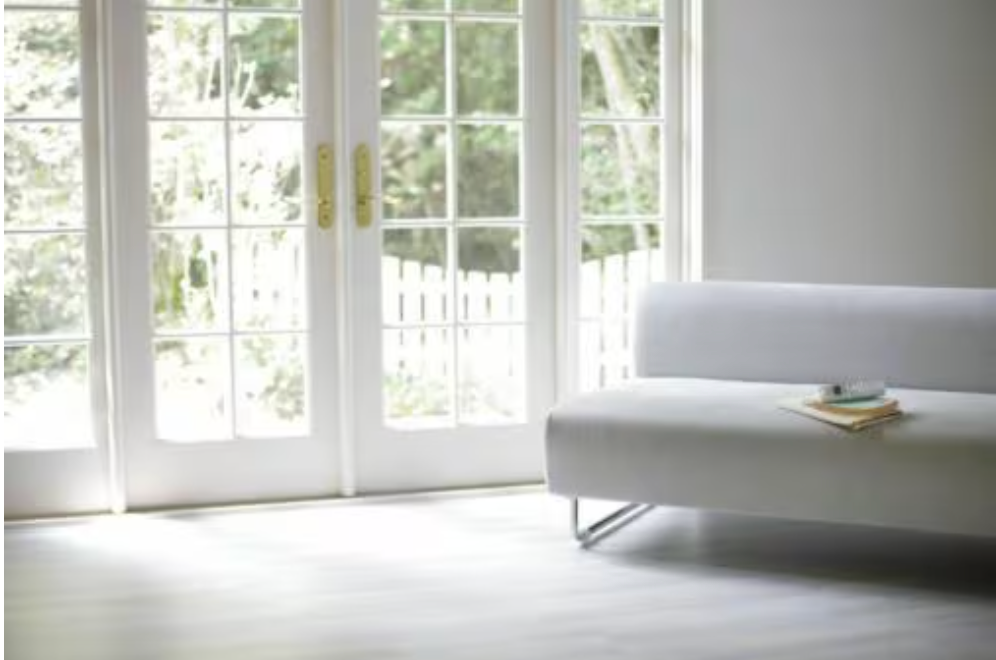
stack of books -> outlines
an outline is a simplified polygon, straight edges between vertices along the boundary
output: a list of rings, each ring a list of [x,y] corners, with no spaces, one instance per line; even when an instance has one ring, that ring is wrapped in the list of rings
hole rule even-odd
[[[820,395],[785,399],[778,402],[779,407],[851,431],[856,431],[897,419],[903,414],[897,399],[885,396],[883,387],[882,395],[835,401]]]

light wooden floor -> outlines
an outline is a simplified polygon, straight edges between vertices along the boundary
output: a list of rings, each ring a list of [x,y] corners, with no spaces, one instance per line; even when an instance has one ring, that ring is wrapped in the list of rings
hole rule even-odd
[[[996,658],[996,541],[754,519],[657,509],[590,551],[579,550],[566,534],[566,505],[539,492],[416,497],[179,514],[119,517],[5,528],[5,650],[8,659],[185,660],[285,658],[566,659],[600,658],[817,660],[838,659],[943,660]]]

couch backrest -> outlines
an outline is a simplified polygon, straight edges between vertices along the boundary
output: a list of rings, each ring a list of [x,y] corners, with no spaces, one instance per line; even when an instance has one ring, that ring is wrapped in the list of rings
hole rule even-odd
[[[636,372],[641,377],[695,377],[759,381],[827,383],[851,379],[877,379],[898,387],[996,393],[996,290],[709,282],[702,283],[650,285],[643,295],[636,321]]]

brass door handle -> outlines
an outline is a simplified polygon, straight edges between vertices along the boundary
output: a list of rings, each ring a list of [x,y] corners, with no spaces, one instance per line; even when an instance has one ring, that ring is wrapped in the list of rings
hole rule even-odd
[[[369,227],[373,221],[374,203],[378,197],[373,193],[373,181],[370,150],[368,144],[362,143],[355,148],[353,153],[354,179],[356,206],[356,218],[357,226],[361,228]]]
[[[324,230],[330,229],[334,223],[334,160],[331,147],[324,143],[317,146],[317,210],[318,226]]]

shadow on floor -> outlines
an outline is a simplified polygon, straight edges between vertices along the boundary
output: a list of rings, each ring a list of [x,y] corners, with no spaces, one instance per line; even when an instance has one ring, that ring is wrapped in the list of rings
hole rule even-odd
[[[655,509],[590,549],[611,561],[668,566],[680,563],[686,568],[699,567],[840,583],[856,583],[996,599],[996,539],[935,534],[847,525],[779,520],[721,513],[696,513],[666,509]]]

